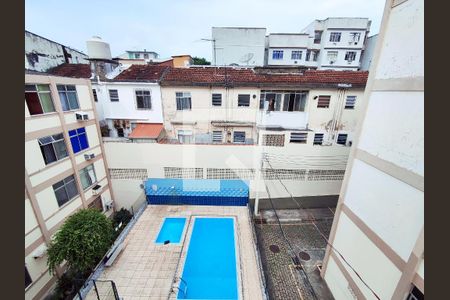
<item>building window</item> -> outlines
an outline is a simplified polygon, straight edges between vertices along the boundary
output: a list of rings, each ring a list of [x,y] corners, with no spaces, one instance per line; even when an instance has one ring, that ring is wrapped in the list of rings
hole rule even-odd
[[[118,137],[123,137],[125,136],[124,131],[125,130],[121,127],[119,128],[117,128],[117,133]]]
[[[35,115],[53,112],[55,112],[55,110],[51,95],[49,85],[36,84],[38,85],[25,85],[25,99],[30,115]]]
[[[327,54],[327,58],[330,64],[332,64],[336,62],[338,55],[338,51],[328,51]]]
[[[262,139],[262,145],[265,146],[273,146],[282,147],[284,146],[285,136],[284,134],[263,134]]]
[[[179,142],[183,144],[187,144],[192,143],[192,131],[190,130],[178,130],[178,138]]]
[[[322,145],[323,141],[324,134],[320,133],[316,133],[314,136],[313,146],[314,145]]]
[[[321,40],[322,31],[315,31],[314,34],[314,44],[320,44]]]
[[[322,95],[318,96],[318,102],[317,107],[320,108],[328,108],[330,106],[330,102],[331,96],[327,95]]]
[[[189,92],[176,92],[176,102],[177,110],[189,110],[192,108],[191,103],[191,93]]]
[[[249,107],[250,105],[250,95],[248,94],[239,94],[238,97],[238,107]]]
[[[272,59],[277,60],[282,60],[283,58],[283,50],[273,50],[272,57]]]
[[[135,53],[134,56],[137,60],[138,59],[140,58],[140,54],[139,53]]]
[[[290,142],[293,143],[306,143],[307,141],[307,137],[308,133],[304,132],[292,132],[290,135]]]
[[[245,143],[245,132],[241,131],[234,131],[233,134],[233,143]]]
[[[221,106],[222,104],[222,94],[217,93],[213,93],[215,94],[212,94],[212,105],[215,106]]]
[[[151,91],[149,90],[136,90],[135,93],[136,97],[136,101],[137,109],[151,109]]]
[[[318,59],[318,57],[319,51],[312,51],[313,56],[312,57],[312,61],[317,61]]]
[[[74,85],[57,85],[57,88],[62,106],[63,111],[68,111],[70,110],[79,109],[79,105],[77,95],[76,89]]]
[[[310,60],[311,50],[307,50],[306,53],[306,55],[305,60],[308,61]]]
[[[284,93],[283,111],[304,111],[305,109],[307,94],[304,92],[294,92],[290,93]]]
[[[223,139],[223,132],[221,131],[213,131],[212,134],[212,142],[215,143],[222,143]]]
[[[62,133],[54,135],[39,138],[38,140],[43,157],[46,165],[51,163],[62,159],[68,156],[67,149],[64,140],[63,134]]]
[[[111,102],[118,102],[119,100],[118,90],[116,89],[110,89],[108,90],[109,94],[109,97]]]
[[[291,54],[291,59],[294,60],[301,60],[302,58],[302,51],[292,51]]]
[[[95,170],[93,164],[92,164],[80,170],[80,178],[81,184],[84,190],[88,189],[91,186],[98,181],[95,173]]]
[[[94,100],[96,102],[98,102],[98,99],[96,89],[92,89]]]
[[[349,135],[345,134],[338,134],[337,141],[336,143],[342,145],[346,145],[347,141],[347,136]]]
[[[69,131],[69,135],[72,147],[74,153],[78,153],[82,150],[89,148],[89,145],[85,128],[84,127],[72,130]]]
[[[340,42],[341,38],[341,33],[339,32],[331,32],[330,36],[330,40],[328,41],[333,42]]]
[[[354,109],[356,100],[356,96],[347,96],[346,98],[345,109]]]
[[[148,53],[144,53],[144,59],[148,59],[149,57]]]
[[[32,281],[31,277],[26,266],[25,267],[25,289],[29,286],[31,285]]]
[[[75,179],[73,175],[71,175],[66,178],[54,184],[53,187],[55,194],[59,207],[60,207],[78,195],[78,190],[76,184]]]
[[[415,285],[409,294],[406,300],[424,300],[424,295]]]
[[[356,52],[354,51],[347,51],[345,55],[345,60],[349,62],[351,62],[355,60],[356,58]]]
[[[350,35],[350,43],[358,43],[360,41],[361,33],[357,32],[351,32]]]

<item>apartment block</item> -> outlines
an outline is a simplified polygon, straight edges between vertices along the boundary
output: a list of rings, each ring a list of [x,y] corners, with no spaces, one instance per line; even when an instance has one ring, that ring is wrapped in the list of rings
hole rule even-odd
[[[402,299],[413,300],[424,299],[424,1],[418,0],[387,1],[370,71],[363,107],[363,114],[350,155],[330,236],[330,244],[326,251],[322,274],[335,299]]]
[[[310,51],[314,50],[317,54],[313,56],[316,60],[318,69],[349,70],[358,70],[360,66],[367,35],[370,29],[371,21],[366,18],[329,18],[322,20],[315,20],[301,31],[308,34],[314,45]]]
[[[68,217],[81,208],[96,208],[109,217],[114,209],[114,204],[107,164],[105,159],[99,124],[97,119],[90,80],[86,78],[78,78],[26,71],[25,78],[25,299],[41,299],[55,284],[57,277],[49,274],[46,262],[46,249],[53,236]],[[57,269],[57,274],[61,276],[64,267]],[[89,66],[85,65],[88,70],[88,77],[90,77]]]

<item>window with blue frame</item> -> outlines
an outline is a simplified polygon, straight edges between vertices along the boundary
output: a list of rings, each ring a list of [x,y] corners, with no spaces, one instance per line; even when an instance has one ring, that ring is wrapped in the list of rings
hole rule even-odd
[[[69,130],[69,135],[72,147],[74,153],[78,153],[82,150],[89,148],[89,145],[85,128],[84,127],[73,130]]]
[[[275,60],[279,60],[283,59],[283,50],[273,50],[272,57]]]

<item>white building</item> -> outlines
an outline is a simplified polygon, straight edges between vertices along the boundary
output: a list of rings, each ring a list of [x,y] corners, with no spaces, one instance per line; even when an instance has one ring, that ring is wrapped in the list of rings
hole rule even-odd
[[[64,273],[64,265],[56,269],[57,276],[52,276],[48,271],[46,250],[55,234],[67,218],[81,208],[97,208],[107,216],[111,216],[114,204],[107,163],[105,157],[89,79],[85,78],[72,78],[46,74],[26,73],[25,78],[25,299],[42,299],[55,285],[57,278]],[[89,66],[85,65],[89,73]]]
[[[157,61],[159,58],[159,54],[153,51],[148,51],[146,49],[142,50],[128,50],[124,53],[118,56],[118,58],[129,59],[142,59],[147,62],[153,61]]]
[[[375,46],[377,41],[378,34],[375,34],[375,35],[368,37],[366,43],[362,56],[360,70],[365,71],[369,70],[373,58]]]
[[[133,64],[112,79],[103,80],[93,79],[92,84],[97,110],[99,115],[99,119],[104,127],[109,129],[109,133],[104,135],[112,137],[128,137],[135,128],[140,124],[160,124],[159,128],[162,129],[163,118],[161,98],[161,90],[159,84],[160,79],[167,66],[135,65]]]
[[[371,21],[366,18],[329,18],[322,20],[316,20],[301,31],[308,34],[312,40],[314,45],[318,45],[310,50],[319,50],[317,61],[317,69],[323,69],[346,70],[358,70],[360,66],[361,55],[365,45],[366,37],[370,29]]]
[[[245,66],[263,66],[264,62],[265,40],[266,30],[265,28],[243,27],[212,27],[212,45],[213,65],[222,66],[236,65]]]
[[[329,240],[333,247],[327,247],[322,274],[335,299],[399,299],[415,300],[424,298],[424,0],[392,1],[388,0],[386,4],[365,93],[363,115],[350,156]]]
[[[41,72],[45,72],[51,68],[65,63],[82,64],[89,64],[88,56],[80,51],[76,50],[35,34],[25,30],[25,69]]]

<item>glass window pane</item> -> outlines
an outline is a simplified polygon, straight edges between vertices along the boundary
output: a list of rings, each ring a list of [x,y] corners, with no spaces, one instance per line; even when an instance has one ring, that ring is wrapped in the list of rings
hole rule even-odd
[[[84,133],[85,134],[80,134],[79,136],[79,140],[81,148],[81,149],[85,149],[89,148],[89,146],[86,134]]]
[[[76,132],[79,134],[87,132],[86,131],[84,127],[82,127],[77,129],[76,128]]]
[[[81,149],[80,144],[78,138],[78,136],[73,136],[75,137],[71,137],[70,139],[73,151],[75,153],[79,152]]]
[[[61,206],[65,204],[69,199],[67,195],[66,191],[64,187],[63,187],[56,190],[55,189],[55,194],[57,201],[58,205]]]
[[[40,93],[39,96],[43,109],[44,112],[46,113],[51,112],[55,112],[55,110],[52,99],[50,93]]]
[[[84,190],[88,188],[92,183],[89,176],[88,175],[86,169],[84,169],[80,171],[80,178],[81,184]]]
[[[76,89],[74,85],[67,85],[66,88],[68,91],[75,91]]]
[[[79,107],[78,103],[77,98],[76,92],[67,92],[68,98],[70,109],[78,109]]]
[[[66,189],[69,199],[71,199],[78,195],[78,192],[75,181],[71,181],[65,185]]]
[[[50,91],[49,85],[45,85],[39,84],[37,86],[37,90],[40,91]]]
[[[65,91],[66,90],[64,85],[57,85],[57,90],[60,91]]]
[[[53,143],[57,158],[59,160],[68,156],[67,149],[65,144],[63,140],[61,141],[55,142],[54,145]]]
[[[44,158],[45,164],[49,164],[57,160],[55,152],[54,152],[52,144],[48,144],[40,147]]]
[[[76,130],[69,130],[68,134],[69,132],[69,136],[75,136],[77,134]]]
[[[63,111],[67,111],[71,109],[70,108],[66,93],[64,92],[59,92],[59,96],[60,98]]]
[[[36,86],[34,85],[25,85],[25,91],[36,91]]]
[[[27,104],[30,115],[42,114],[43,112],[39,99],[38,94],[33,92],[26,92],[25,95],[25,100]]]

